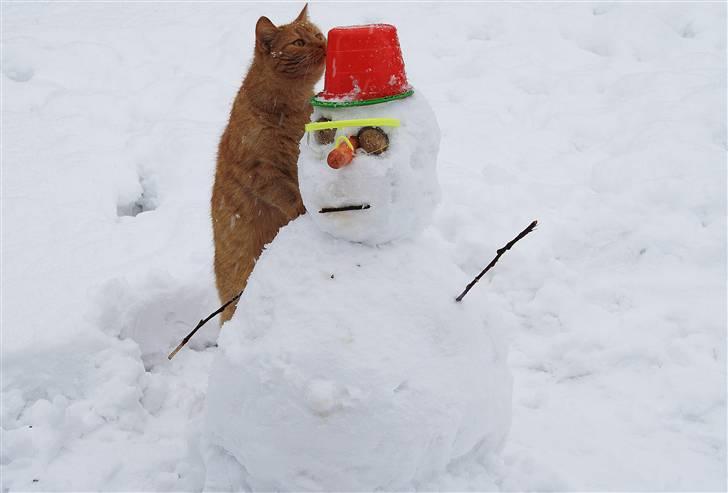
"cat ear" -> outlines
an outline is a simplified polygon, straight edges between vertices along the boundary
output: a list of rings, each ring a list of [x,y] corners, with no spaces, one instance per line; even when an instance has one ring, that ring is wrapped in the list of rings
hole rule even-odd
[[[271,44],[278,30],[278,29],[267,17],[263,16],[257,21],[255,30],[256,34],[256,46],[265,52],[270,52]]]
[[[301,22],[308,21],[308,3],[306,3],[302,10],[294,22]]]

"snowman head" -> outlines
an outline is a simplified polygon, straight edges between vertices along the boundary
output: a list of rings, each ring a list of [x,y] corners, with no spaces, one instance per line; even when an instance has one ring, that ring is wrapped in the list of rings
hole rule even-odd
[[[439,199],[439,186],[436,173],[436,163],[439,146],[439,129],[433,112],[421,94],[414,92],[407,82],[395,27],[386,25],[333,28],[329,33],[325,90],[313,99],[314,113],[304,135],[298,164],[299,184],[306,209],[320,228],[331,235],[351,241],[378,244],[415,235],[430,222],[432,213]]]

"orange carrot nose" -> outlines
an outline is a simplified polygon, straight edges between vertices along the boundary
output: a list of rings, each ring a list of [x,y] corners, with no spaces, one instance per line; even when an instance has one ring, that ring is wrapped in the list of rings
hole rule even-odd
[[[359,146],[356,137],[348,137],[343,136],[339,138],[333,150],[327,155],[327,162],[330,167],[334,169],[339,169],[351,163],[354,157],[355,149]]]

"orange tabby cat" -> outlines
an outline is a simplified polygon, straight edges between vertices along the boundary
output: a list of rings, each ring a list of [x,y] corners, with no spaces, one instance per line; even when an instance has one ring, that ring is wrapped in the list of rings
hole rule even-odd
[[[266,17],[261,17],[256,24],[256,41],[253,61],[234,102],[228,125],[220,141],[211,204],[215,251],[214,263],[218,293],[222,302],[228,301],[244,288],[255,263],[265,244],[271,242],[281,227],[305,212],[298,187],[297,166],[299,143],[312,111],[309,101],[313,94],[314,85],[323,74],[325,60],[326,40],[318,28],[309,22],[306,6],[292,23],[277,27]],[[222,314],[221,323],[231,318],[236,306],[232,303]]]

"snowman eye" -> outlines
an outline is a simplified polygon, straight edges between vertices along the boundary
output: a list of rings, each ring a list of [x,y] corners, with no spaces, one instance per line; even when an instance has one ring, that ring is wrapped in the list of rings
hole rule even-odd
[[[378,155],[382,153],[388,149],[389,143],[388,137],[384,131],[377,127],[364,127],[358,132],[357,136],[360,146],[366,153]]]
[[[320,145],[327,145],[333,143],[335,139],[336,133],[336,128],[331,129],[317,130],[314,134],[316,141]],[[322,117],[317,120],[317,122],[328,122],[332,120]]]

